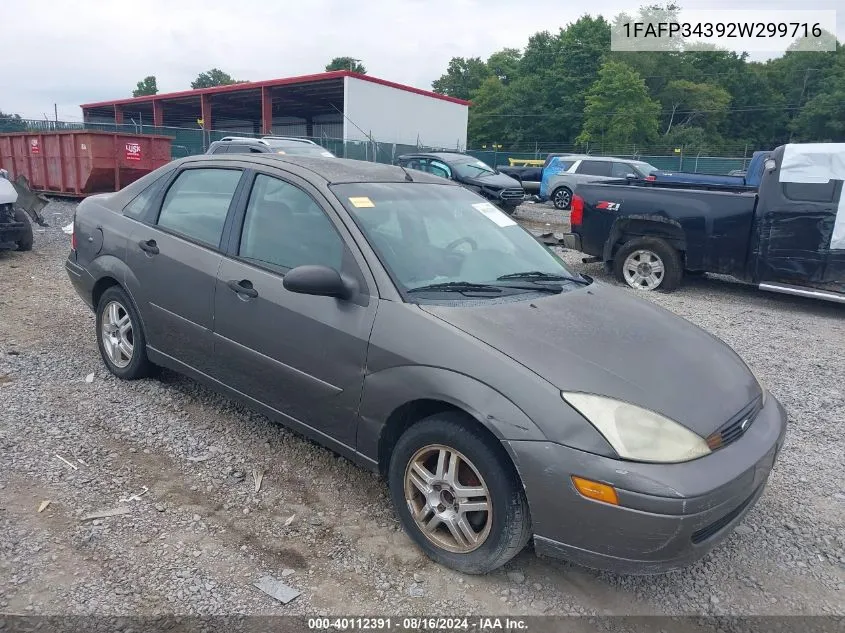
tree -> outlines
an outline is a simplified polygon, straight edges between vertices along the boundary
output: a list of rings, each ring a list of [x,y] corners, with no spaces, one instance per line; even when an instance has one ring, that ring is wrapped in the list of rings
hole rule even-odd
[[[486,63],[487,68],[490,74],[498,78],[503,84],[507,85],[516,79],[519,75],[519,66],[521,59],[521,53],[518,49],[510,48],[506,48],[491,54]]]
[[[698,126],[711,132],[715,132],[718,125],[724,121],[732,96],[724,89],[714,84],[706,83],[696,83],[686,80],[674,80],[669,82],[661,95],[661,100],[669,113],[669,118],[665,134],[669,133],[676,122],[680,126],[690,126],[695,122]]]
[[[134,97],[153,95],[158,94],[157,82],[155,76],[147,76],[141,81],[137,82],[137,87],[133,90],[132,95]]]
[[[208,71],[200,73],[195,81],[191,82],[192,89],[199,89],[226,85],[230,85],[244,82],[244,80],[236,80],[227,73],[217,68],[213,68]]]
[[[471,58],[455,57],[450,60],[446,73],[432,83],[433,90],[438,93],[457,98],[467,100],[471,98],[474,91],[479,89],[482,84],[491,74],[485,62],[478,57]]]
[[[649,96],[645,83],[637,73],[623,62],[608,60],[603,64],[598,73],[598,78],[588,91],[586,97],[585,117],[581,134],[577,138],[577,143],[601,142],[603,148],[620,148],[632,144],[648,143],[657,136],[660,105]]]
[[[0,111],[0,132],[14,132],[25,131],[27,126],[19,114],[8,114]]]
[[[325,68],[326,72],[346,70],[360,74],[366,74],[367,72],[365,67],[360,60],[347,56],[335,57],[331,61]]]

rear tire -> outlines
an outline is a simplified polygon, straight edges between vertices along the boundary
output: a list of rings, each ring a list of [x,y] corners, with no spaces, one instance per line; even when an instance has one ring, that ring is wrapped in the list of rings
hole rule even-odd
[[[555,208],[559,210],[569,210],[571,205],[572,196],[572,192],[569,188],[564,186],[565,187],[559,187],[555,189],[551,196],[551,200]]]
[[[32,225],[26,213],[20,209],[14,209],[14,218],[16,222],[24,222],[25,228],[21,237],[17,242],[18,250],[21,251],[31,251],[34,244],[34,234]]]
[[[432,560],[452,569],[469,574],[484,574],[503,565],[522,550],[532,535],[527,501],[520,481],[499,441],[476,428],[457,413],[442,413],[423,419],[404,432],[394,448],[388,470],[388,480],[392,501],[406,532]],[[468,510],[484,506],[486,510]]]
[[[97,342],[103,361],[110,372],[121,379],[132,380],[147,377],[153,374],[156,368],[149,360],[146,353],[146,341],[141,320],[128,294],[119,286],[114,285],[108,288],[102,295],[98,303],[96,315],[96,334]]]
[[[661,238],[644,237],[630,240],[619,249],[614,258],[613,267],[616,279],[637,290],[670,292],[678,287],[684,274],[679,252]]]

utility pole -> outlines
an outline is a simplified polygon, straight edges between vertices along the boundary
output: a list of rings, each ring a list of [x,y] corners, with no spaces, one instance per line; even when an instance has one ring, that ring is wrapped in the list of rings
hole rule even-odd
[[[55,122],[58,123],[57,106],[56,102],[55,104],[54,102],[54,110]]]

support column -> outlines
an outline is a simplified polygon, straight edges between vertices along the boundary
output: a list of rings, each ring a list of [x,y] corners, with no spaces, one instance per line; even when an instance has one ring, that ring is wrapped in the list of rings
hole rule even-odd
[[[114,107],[114,120],[115,124],[119,125],[123,124],[124,120],[124,115],[123,111],[122,106],[116,105]]]
[[[212,113],[210,101],[208,94],[201,94],[201,117],[203,121],[203,128],[206,130],[210,130],[212,125]]]
[[[156,127],[163,127],[164,125],[163,106],[160,100],[153,100],[152,104],[153,108],[153,125]]]
[[[272,100],[269,88],[262,86],[261,91],[261,134],[268,135],[272,134],[272,125],[273,121],[272,108]]]
[[[306,135],[308,138],[312,138],[314,136],[313,131],[313,118],[309,116],[310,117],[306,117]]]

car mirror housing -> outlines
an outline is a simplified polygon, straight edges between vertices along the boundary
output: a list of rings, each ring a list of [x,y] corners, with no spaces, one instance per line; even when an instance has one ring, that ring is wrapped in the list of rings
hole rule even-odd
[[[320,265],[303,265],[292,269],[283,277],[283,287],[291,292],[310,295],[335,297],[341,299],[347,300],[353,297],[357,289],[356,284],[346,279],[335,269]]]

